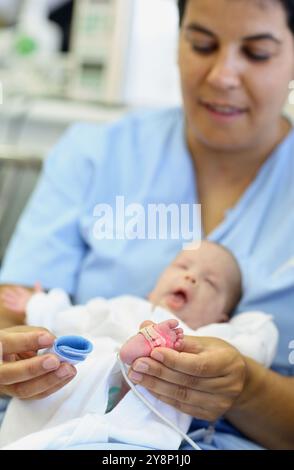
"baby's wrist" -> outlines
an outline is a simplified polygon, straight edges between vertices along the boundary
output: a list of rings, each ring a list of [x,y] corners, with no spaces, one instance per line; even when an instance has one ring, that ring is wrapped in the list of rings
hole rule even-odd
[[[143,335],[144,338],[148,344],[151,350],[152,350],[157,347],[165,347],[166,345],[166,341],[164,337],[155,329],[153,325],[148,325],[150,326],[145,327],[140,330],[139,329],[139,333]]]

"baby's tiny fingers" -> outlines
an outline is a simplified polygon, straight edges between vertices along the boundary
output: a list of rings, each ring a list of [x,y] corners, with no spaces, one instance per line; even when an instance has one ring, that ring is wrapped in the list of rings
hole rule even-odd
[[[177,334],[183,334],[183,329],[181,328],[176,328],[175,331]]]
[[[174,348],[178,350],[181,350],[182,349],[184,344],[183,339],[177,339],[177,340],[174,344]]]

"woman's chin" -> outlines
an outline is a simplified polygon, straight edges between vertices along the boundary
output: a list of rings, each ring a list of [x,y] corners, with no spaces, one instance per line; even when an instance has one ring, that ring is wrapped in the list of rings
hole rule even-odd
[[[251,135],[246,131],[245,126],[235,126],[239,128],[235,130],[234,126],[226,127],[215,126],[214,123],[208,123],[204,126],[202,122],[198,128],[193,130],[192,134],[198,143],[205,148],[221,153],[223,151],[230,152],[241,151],[248,148],[248,143],[252,137],[252,131]],[[191,136],[193,141],[193,137]],[[193,142],[192,147],[193,149]]]

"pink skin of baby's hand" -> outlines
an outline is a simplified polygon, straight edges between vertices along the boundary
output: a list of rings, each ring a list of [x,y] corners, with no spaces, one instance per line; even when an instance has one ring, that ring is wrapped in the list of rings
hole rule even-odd
[[[149,357],[154,347],[165,344],[165,347],[180,350],[183,343],[183,331],[181,328],[177,328],[178,324],[178,320],[172,319],[161,322],[158,325],[150,321],[146,321],[141,324],[139,333],[129,339],[120,349],[120,357],[122,361],[129,365],[131,365],[138,357]],[[153,330],[146,331],[147,337],[145,333],[141,334],[141,329],[153,326]],[[160,343],[155,346],[152,344],[153,340],[157,342],[157,338]]]

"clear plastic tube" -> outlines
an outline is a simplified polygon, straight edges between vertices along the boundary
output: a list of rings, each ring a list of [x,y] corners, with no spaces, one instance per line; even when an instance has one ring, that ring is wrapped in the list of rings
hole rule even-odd
[[[155,414],[164,422],[178,433],[193,449],[198,450],[203,450],[191,439],[181,430],[173,423],[165,417],[157,410],[155,408],[135,387],[133,383],[128,379],[124,364],[121,360],[118,353],[117,356],[121,371],[124,378],[127,383],[138,398]],[[206,432],[205,429],[198,431],[203,431],[203,436]]]

